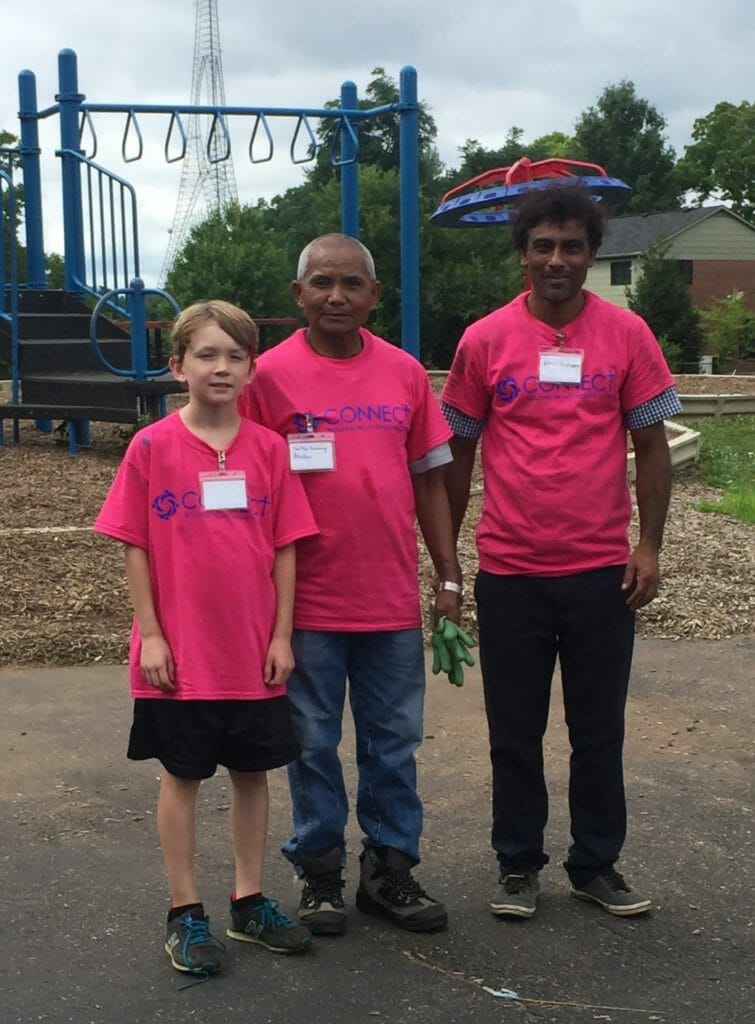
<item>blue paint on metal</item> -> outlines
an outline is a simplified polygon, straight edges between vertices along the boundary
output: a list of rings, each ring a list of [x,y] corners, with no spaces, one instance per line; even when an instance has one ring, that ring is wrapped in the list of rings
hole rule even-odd
[[[359,212],[359,168],[357,163],[359,150],[358,139],[349,115],[343,114],[340,130],[340,157],[338,161],[333,161],[334,154],[330,155],[335,166],[340,166],[341,182],[341,229],[343,234],[358,238],[360,233]],[[341,105],[344,111],[356,111],[358,107],[357,87],[352,81],[345,81],[341,89]]]
[[[181,307],[172,295],[164,290],[155,288],[145,288],[144,283],[140,278],[134,278],[128,288],[115,288],[101,296],[92,313],[90,320],[90,342],[98,359],[107,370],[117,376],[141,380],[164,375],[169,369],[168,364],[156,369],[148,369],[148,335],[145,300],[147,295],[156,295],[168,301],[173,307],[176,313],[180,313]],[[131,321],[131,363],[129,367],[121,368],[113,366],[102,353],[97,335],[97,323],[102,310],[107,306],[114,307],[114,297],[121,294],[127,295],[127,314]]]
[[[575,184],[589,189],[597,201],[630,192],[632,188],[620,179],[600,176],[576,176],[568,178],[544,178],[486,189],[480,189],[451,199],[440,205],[431,217],[431,221],[443,227],[476,227],[509,223],[510,211],[505,206],[524,192],[546,188],[556,183],[563,185]],[[489,206],[504,206],[501,210],[485,211]]]
[[[419,111],[416,69],[407,65],[400,72],[400,123],[399,127],[400,155],[399,177],[400,181],[400,235],[401,257],[401,343],[403,348],[418,359],[420,354],[419,311],[419,147],[418,143]]]
[[[79,147],[79,121],[81,104],[85,98],[78,90],[77,60],[74,51],[66,48],[59,53],[58,61],[59,79],[59,92],[56,98],[59,104],[62,172],[64,232],[65,290],[80,297],[83,292],[81,283],[85,278],[84,244],[81,202],[81,182],[75,154],[81,154]]]
[[[20,152],[24,185],[24,211],[27,257],[27,268],[28,286],[32,288],[46,288],[46,283],[43,232],[39,137],[38,132],[36,82],[33,72],[26,70],[19,73]]]

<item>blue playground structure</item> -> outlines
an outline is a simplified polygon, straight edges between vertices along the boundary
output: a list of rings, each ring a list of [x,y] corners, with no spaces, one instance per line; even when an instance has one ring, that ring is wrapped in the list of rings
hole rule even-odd
[[[0,148],[0,356],[12,366],[11,401],[0,405],[0,444],[4,443],[3,420],[12,420],[14,440],[18,440],[20,419],[33,419],[41,429],[51,431],[55,420],[66,422],[71,454],[88,441],[90,421],[137,423],[140,415],[164,415],[166,395],[178,389],[160,352],[150,354],[145,297],[158,294],[178,309],[176,301],[163,290],[145,287],[140,275],[137,193],[127,180],[94,162],[97,149],[96,119],[99,114],[122,114],[125,120],[121,150],[125,164],[141,158],[144,150],[139,119],[146,115],[167,118],[164,157],[169,163],[186,157],[187,137],[185,122],[192,114],[211,118],[208,159],[226,159],[232,153],[228,117],[250,119],[249,156],[253,164],[273,158],[275,121],[284,120],[295,123],[289,153],[294,164],[314,159],[318,147],[312,121],[335,121],[337,128],[330,158],[341,174],[341,231],[359,237],[359,125],[364,121],[390,112],[399,118],[400,168],[401,327],[403,348],[419,358],[419,171],[417,75],[412,67],[402,68],[398,103],[359,110],[356,85],[345,82],[339,108],[293,108],[92,103],[79,90],[76,53],[66,48],[58,56],[59,90],[53,106],[38,109],[35,74],[27,69],[18,74],[20,145]],[[64,240],[65,288],[56,292],[46,287],[38,122],[51,117],[59,118]],[[15,240],[18,185],[22,185],[26,247],[26,281],[19,280]],[[85,136],[91,148],[88,156],[81,147]],[[106,311],[115,313],[121,322],[100,315]],[[305,158],[298,156],[304,139]]]

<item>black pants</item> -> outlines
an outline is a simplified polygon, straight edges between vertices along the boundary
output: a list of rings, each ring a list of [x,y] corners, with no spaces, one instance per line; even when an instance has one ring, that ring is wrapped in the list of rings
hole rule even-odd
[[[573,883],[582,885],[617,860],[626,835],[626,810],[622,763],[625,706],[634,639],[634,615],[626,606],[627,593],[620,590],[624,566],[616,566],[564,577],[501,576],[479,571],[475,587],[480,635],[480,655],[489,732],[493,778],[493,817],[492,842],[502,869],[539,869],[549,861],[544,849],[544,831],[548,814],[548,796],[544,776],[542,740],[547,726],[552,676],[557,655],[560,662],[566,719],[571,747],[569,797],[572,840],[565,867]]]

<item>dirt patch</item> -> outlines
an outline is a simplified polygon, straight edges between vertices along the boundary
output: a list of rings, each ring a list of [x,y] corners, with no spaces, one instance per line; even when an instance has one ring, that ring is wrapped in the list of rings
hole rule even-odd
[[[21,424],[21,443],[0,448],[0,484],[3,502],[0,514],[0,596],[3,626],[0,636],[0,664],[76,664],[125,661],[130,618],[120,545],[92,533],[90,528],[126,447],[128,432],[122,428],[93,423],[91,448],[70,459],[67,446],[35,431],[33,424]],[[654,637],[716,639],[752,634],[755,617],[755,528],[723,516],[701,512],[697,506],[702,499],[716,500],[721,493],[701,484],[694,467],[676,475],[663,556],[664,584],[659,598],[638,616],[638,633]],[[474,530],[482,504],[478,495],[472,499],[458,547],[466,581],[470,585],[476,570]],[[736,393],[732,387],[749,387],[755,394],[755,377],[701,377],[679,379],[680,393],[693,393],[687,382],[711,389],[708,393]],[[433,577],[432,566],[423,550],[421,572],[424,606],[430,605]],[[476,636],[474,603],[469,596],[465,603],[465,626]]]

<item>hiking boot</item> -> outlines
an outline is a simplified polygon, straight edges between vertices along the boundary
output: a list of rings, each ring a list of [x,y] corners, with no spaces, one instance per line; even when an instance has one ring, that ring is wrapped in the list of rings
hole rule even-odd
[[[193,908],[167,923],[165,949],[170,957],[173,967],[180,971],[193,974],[210,975],[223,968],[226,960],[226,953],[224,944],[209,932],[209,918],[205,916],[202,908]]]
[[[489,904],[491,911],[494,915],[528,919],[534,915],[536,908],[536,902],[540,889],[537,871],[518,871],[512,870],[504,873],[499,879],[499,885]]]
[[[577,898],[596,903],[612,914],[619,916],[632,916],[647,912],[651,906],[651,900],[634,893],[625,882],[624,877],[613,868],[609,868],[586,883],[580,885],[572,884],[571,894]]]
[[[313,935],[322,936],[335,936],[345,934],[347,918],[342,892],[345,883],[342,877],[342,855],[340,849],[333,849],[321,855],[301,855],[298,859],[298,864],[304,873],[298,880],[302,885],[298,914],[299,921],[308,928]]]
[[[360,880],[356,895],[356,907],[365,914],[385,916],[400,927],[410,932],[435,932],[447,927],[447,914],[444,906],[427,895],[411,874],[412,859],[399,851],[391,848],[376,848],[368,847],[360,854]]]
[[[226,933],[228,937],[242,941],[260,944],[272,951],[283,953],[295,953],[303,951],[311,945],[311,932],[303,926],[292,922],[278,910],[278,900],[265,898],[260,903],[246,905],[239,909],[235,909],[232,902],[230,908],[230,921]]]

